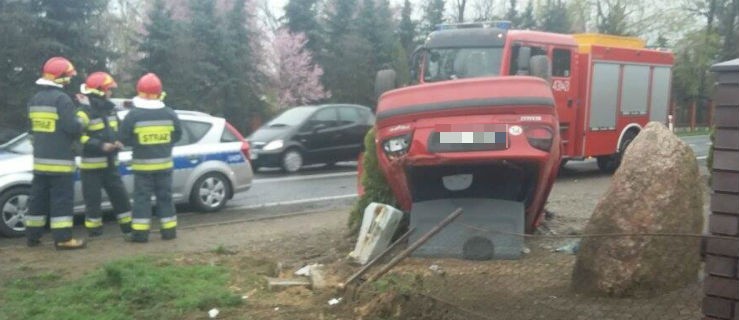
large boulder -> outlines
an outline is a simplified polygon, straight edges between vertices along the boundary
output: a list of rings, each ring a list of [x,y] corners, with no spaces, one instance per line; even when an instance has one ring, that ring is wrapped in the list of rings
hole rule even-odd
[[[585,230],[584,234],[600,234],[623,233],[631,234],[654,233],[677,233],[700,234],[703,224],[703,202],[698,164],[690,147],[660,123],[653,122],[648,124],[628,147],[620,167],[613,177],[610,188],[598,204]],[[581,293],[615,296],[629,296],[656,293],[683,287],[689,283],[697,281],[700,260],[699,253],[700,247],[698,239],[682,237],[666,237],[631,236],[627,237],[584,238],[582,242],[573,273],[573,288]]]

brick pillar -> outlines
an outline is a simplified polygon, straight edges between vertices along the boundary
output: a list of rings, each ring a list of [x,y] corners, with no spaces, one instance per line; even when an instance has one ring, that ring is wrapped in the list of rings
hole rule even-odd
[[[718,74],[718,82],[713,102],[715,106],[713,122],[716,128],[712,177],[711,212],[709,219],[709,233],[713,235],[736,238],[736,240],[728,239],[707,239],[705,248],[706,256],[704,289],[703,312],[707,319],[739,319],[739,277],[737,273],[737,267],[739,260],[739,59],[713,65],[712,71]]]

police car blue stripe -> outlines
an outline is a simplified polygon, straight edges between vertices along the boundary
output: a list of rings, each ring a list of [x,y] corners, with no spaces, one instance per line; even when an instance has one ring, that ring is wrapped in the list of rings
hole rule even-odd
[[[234,164],[245,163],[246,159],[240,151],[233,151],[231,152],[224,152],[208,154],[180,156],[174,157],[173,161],[174,163],[174,170],[192,169],[204,162],[209,161],[220,161],[229,164]],[[133,174],[132,170],[123,165],[119,165],[119,171],[122,176],[125,176]],[[78,169],[75,175],[75,180],[79,180],[80,178]]]

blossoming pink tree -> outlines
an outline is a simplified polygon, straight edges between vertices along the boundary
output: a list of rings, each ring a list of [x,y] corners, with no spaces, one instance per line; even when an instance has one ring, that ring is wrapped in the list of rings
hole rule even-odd
[[[273,43],[274,54],[272,60],[273,68],[272,77],[277,93],[277,107],[281,109],[293,106],[313,103],[330,97],[330,93],[323,86],[320,79],[324,72],[321,66],[313,62],[312,53],[304,47],[308,40],[303,33],[293,34],[284,28],[277,31]]]

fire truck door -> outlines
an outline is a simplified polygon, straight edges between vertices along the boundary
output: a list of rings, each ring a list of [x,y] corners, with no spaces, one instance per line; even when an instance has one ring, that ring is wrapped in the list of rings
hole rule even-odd
[[[579,85],[577,82],[576,70],[574,70],[576,55],[574,48],[562,47],[553,47],[550,53],[550,57],[552,62],[552,79],[551,83],[560,122],[560,132],[564,147],[563,152],[563,156],[575,156],[578,138],[576,135],[579,116],[580,104],[577,98]]]

